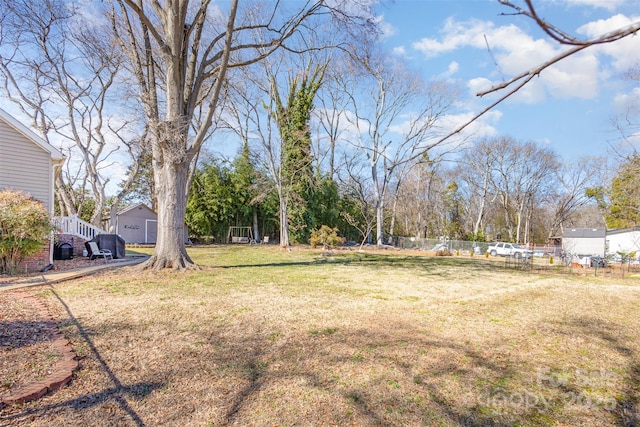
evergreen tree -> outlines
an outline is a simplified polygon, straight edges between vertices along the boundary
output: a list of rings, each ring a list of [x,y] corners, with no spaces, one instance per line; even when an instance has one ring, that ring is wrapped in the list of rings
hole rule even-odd
[[[461,221],[463,208],[463,200],[459,192],[457,183],[453,181],[446,187],[442,196],[445,212],[445,231],[450,238],[459,239],[463,237],[464,231]]]
[[[309,204],[309,209],[312,213],[313,223],[309,224],[310,228],[315,229],[323,225],[326,225],[332,228],[340,226],[340,203],[341,199],[338,186],[334,180],[327,176],[318,178],[316,181],[312,197]]]
[[[236,213],[238,208],[238,203],[230,177],[230,170],[213,160],[204,164],[194,173],[193,180],[188,200],[185,221],[191,233],[196,236],[203,237],[207,240],[212,237],[217,242],[224,242],[228,227]]]
[[[609,193],[609,214],[605,216],[606,223],[608,228],[620,228],[631,227],[640,225],[640,156],[637,152],[626,159],[621,165],[618,171],[617,176],[613,179]]]

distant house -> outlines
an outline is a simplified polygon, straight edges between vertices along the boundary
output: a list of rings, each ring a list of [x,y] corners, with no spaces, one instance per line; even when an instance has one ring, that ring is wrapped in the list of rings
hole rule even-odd
[[[20,190],[43,203],[48,212],[53,216],[54,210],[54,178],[56,169],[62,166],[65,156],[4,110],[0,108],[0,189],[7,189]],[[53,262],[53,242],[49,242],[41,253],[26,260],[21,267],[31,271],[35,271]]]
[[[562,248],[563,252],[572,254],[576,256],[605,256],[606,229],[602,228],[575,228],[571,229],[565,229],[562,236]]]
[[[127,243],[150,244],[155,244],[157,239],[157,213],[143,203],[139,203],[125,207],[117,213],[114,232],[122,237]]]
[[[619,252],[625,253],[632,252],[640,253],[640,227],[634,227],[630,228],[608,230],[606,234],[607,252],[609,254],[615,254]]]

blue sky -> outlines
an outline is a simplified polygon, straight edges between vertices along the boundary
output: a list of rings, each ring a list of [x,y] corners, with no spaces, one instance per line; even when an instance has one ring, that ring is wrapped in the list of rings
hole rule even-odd
[[[482,109],[492,98],[476,98],[475,93],[549,59],[567,48],[552,41],[530,20],[521,16],[503,16],[512,11],[495,0],[398,0],[378,5],[377,11],[385,33],[384,42],[386,49],[405,59],[412,69],[422,74],[425,79],[446,79],[462,87],[462,99],[454,122],[459,122]],[[584,155],[604,155],[617,137],[610,120],[613,115],[625,112],[635,103],[636,113],[640,99],[640,88],[621,77],[632,65],[640,63],[640,34],[612,44],[588,49],[548,69],[515,96],[501,104],[474,126],[474,137],[508,135],[522,141],[534,141],[549,146],[567,160]],[[640,0],[536,0],[535,4],[540,16],[573,35],[581,37],[594,36],[640,20]]]

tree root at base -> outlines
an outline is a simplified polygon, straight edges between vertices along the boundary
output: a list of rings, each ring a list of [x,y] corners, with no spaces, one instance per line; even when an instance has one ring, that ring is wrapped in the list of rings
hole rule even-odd
[[[152,255],[148,260],[139,265],[139,269],[143,271],[145,270],[160,271],[169,269],[178,272],[199,271],[201,268],[189,258],[185,256],[169,257],[156,255]]]

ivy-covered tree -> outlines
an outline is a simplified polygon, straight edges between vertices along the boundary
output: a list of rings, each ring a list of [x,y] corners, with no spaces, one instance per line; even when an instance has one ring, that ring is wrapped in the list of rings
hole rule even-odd
[[[442,196],[445,212],[445,231],[450,238],[458,239],[463,238],[464,231],[462,222],[462,218],[464,209],[463,204],[463,200],[458,190],[458,185],[454,180],[445,188]]]
[[[314,185],[313,192],[309,205],[309,209],[312,214],[313,224],[310,224],[310,228],[314,229],[319,226],[326,225],[330,227],[339,227],[341,218],[340,211],[340,205],[341,197],[337,183],[328,176],[316,178]]]
[[[311,146],[311,136],[309,125],[313,108],[313,101],[320,86],[326,68],[326,64],[313,68],[310,64],[303,74],[299,74],[289,79],[289,89],[287,99],[283,100],[280,94],[275,77],[271,80],[271,89],[275,109],[271,112],[277,125],[281,140],[280,198],[281,202],[281,245],[288,246],[290,237],[292,241],[302,242],[307,241],[313,221],[313,216],[308,206],[313,190],[313,162]]]

